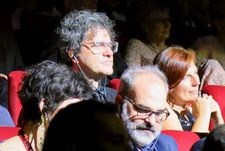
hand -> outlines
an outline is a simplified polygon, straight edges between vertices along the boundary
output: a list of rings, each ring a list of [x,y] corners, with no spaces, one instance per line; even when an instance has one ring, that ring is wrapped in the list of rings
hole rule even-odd
[[[192,108],[192,113],[195,117],[196,118],[207,116],[210,117],[211,113],[211,105],[210,100],[211,102],[212,97],[210,97],[207,95],[203,94],[203,96],[202,97],[198,97],[196,101],[194,103],[193,101]]]
[[[224,124],[224,122],[221,112],[220,108],[218,104],[212,97],[213,96],[209,96],[210,100],[210,105],[211,103],[210,107],[211,105],[211,118],[214,122],[215,125],[219,125]]]

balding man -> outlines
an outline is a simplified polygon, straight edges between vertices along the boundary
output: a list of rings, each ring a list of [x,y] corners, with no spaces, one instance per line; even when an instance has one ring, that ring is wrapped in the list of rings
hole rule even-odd
[[[120,115],[126,126],[128,130],[131,139],[132,145],[134,151],[177,151],[178,149],[175,140],[168,136],[161,133],[162,126],[162,122],[168,118],[169,113],[166,107],[166,102],[167,98],[168,88],[167,80],[164,74],[155,66],[144,66],[140,67],[133,67],[128,69],[122,74],[121,79],[121,86],[117,98],[120,99]]]

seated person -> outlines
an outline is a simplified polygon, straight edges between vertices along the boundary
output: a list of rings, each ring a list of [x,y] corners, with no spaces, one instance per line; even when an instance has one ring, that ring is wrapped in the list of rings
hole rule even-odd
[[[133,151],[148,151],[146,150],[156,151],[160,150],[161,151],[177,151],[178,147],[175,141],[172,137],[161,133],[162,125],[163,121],[165,121],[170,114],[166,107],[166,102],[168,91],[168,87],[167,80],[164,74],[155,66],[149,66],[136,67],[132,67],[128,69],[122,74],[121,79],[121,86],[117,98],[119,103],[120,111],[120,115],[125,125],[128,130],[132,143]]]
[[[107,17],[105,13],[100,13],[92,11],[86,10],[78,11],[74,10],[69,13],[61,20],[60,25],[57,30],[62,46],[60,46],[60,61],[65,64],[69,66],[73,71],[77,72],[82,73],[84,77],[88,79],[91,83],[91,86],[95,89],[95,94],[99,101],[104,103],[109,102],[114,103],[116,96],[117,92],[114,90],[106,86],[107,84],[107,77],[113,73],[113,55],[117,52],[118,48],[118,44],[115,40],[115,33],[113,29],[113,22]]]
[[[135,33],[131,37],[127,44],[126,51],[124,59],[128,66],[152,64],[154,58],[156,54],[166,47],[166,41],[170,34],[171,25],[170,22],[170,9],[169,4],[167,0],[138,0],[131,3],[128,15],[128,24],[130,27],[131,33]]]
[[[202,151],[210,151],[214,150],[219,151],[224,151],[225,149],[225,125],[220,125],[222,126],[217,127],[211,131],[207,137],[206,138],[203,146]]]
[[[198,141],[192,146],[191,151],[210,151],[214,150],[219,151],[224,151],[225,149],[225,125],[223,125],[225,124],[221,125],[215,128],[205,137]]]
[[[198,74],[200,78],[200,90],[202,89],[204,85],[224,85],[225,87],[225,71],[218,61],[213,59],[208,59],[206,60],[205,60],[199,65]]]
[[[101,151],[131,151],[129,144],[129,137],[126,129],[123,124],[122,120],[117,116],[117,107],[112,104],[103,104],[98,102],[94,100],[86,100],[75,104],[72,104],[65,108],[60,110],[55,116],[51,122],[47,131],[43,148],[43,151],[54,151],[58,150],[65,151],[88,151],[92,150]],[[74,121],[70,120],[72,116]]]
[[[19,135],[11,138],[7,140],[0,144],[0,151],[16,150],[25,151],[30,150],[41,151],[43,143],[46,130],[49,124],[49,122],[58,110],[67,106],[67,105],[81,101],[83,99],[88,99],[92,97],[93,91],[88,82],[83,76],[70,70],[67,66],[61,65],[51,61],[44,61],[37,64],[26,70],[26,74],[22,80],[21,88],[18,93],[22,104],[22,108],[19,119],[19,125],[22,129],[19,131]]]
[[[208,131],[210,119],[213,119],[215,126],[217,126],[224,123],[221,113],[219,105],[217,103],[212,97],[205,94],[201,95],[199,90],[200,80],[198,74],[198,70],[195,64],[195,53],[190,50],[183,49],[185,48],[173,46],[175,47],[170,47],[160,52],[155,58],[153,63],[158,66],[164,72],[168,79],[169,86],[168,103],[168,109],[171,115],[163,124],[163,129],[185,130],[190,131],[207,133]]]

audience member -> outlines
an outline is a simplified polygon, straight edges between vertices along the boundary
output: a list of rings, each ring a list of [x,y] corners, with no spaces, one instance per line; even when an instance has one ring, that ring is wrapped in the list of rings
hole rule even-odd
[[[100,103],[95,100],[87,100],[69,106],[59,111],[50,123],[46,136],[43,148],[43,151],[57,150],[70,151],[87,151],[91,150],[102,151],[130,151],[129,142],[129,137],[127,131],[124,126],[122,121],[117,115],[117,108],[112,104],[104,104]],[[71,117],[76,121],[78,122],[71,121]]]
[[[210,151],[214,150],[219,151],[224,151],[225,149],[225,125],[222,125],[212,130],[206,138],[203,146],[202,151]]]
[[[136,34],[129,40],[127,45],[125,57],[125,62],[129,65],[127,66],[152,64],[154,58],[157,53],[162,49],[166,47],[165,41],[169,37],[170,33],[170,13],[169,4],[167,0],[139,0],[134,2],[130,7],[130,11],[128,14],[128,22],[131,27],[132,33]]]
[[[190,151],[202,151],[202,148],[205,141],[206,137],[203,137],[203,138],[194,143],[191,148]]]
[[[181,47],[177,47],[173,46],[175,47],[170,47],[160,52],[155,58],[153,63],[158,66],[164,72],[168,79],[169,87],[168,102],[170,106],[168,109],[171,115],[163,124],[163,129],[170,129],[185,130],[197,132],[208,132],[209,125],[210,119],[213,119],[215,125],[217,126],[224,123],[219,106],[215,100],[212,97],[205,94],[201,95],[200,93],[199,86],[200,82],[198,74],[198,70],[195,64],[195,55],[194,51],[186,50]]]
[[[161,150],[174,151],[178,150],[175,140],[168,136],[161,133],[162,122],[165,121],[170,114],[166,107],[166,100],[168,92],[168,87],[167,80],[164,74],[155,66],[149,66],[136,67],[132,67],[128,69],[122,74],[121,79],[121,85],[120,89],[118,93],[118,101],[122,103],[119,104],[120,110],[120,115],[126,127],[131,138],[132,143],[132,147],[134,151],[141,151],[150,150],[154,151]]]
[[[22,104],[22,109],[19,120],[19,125],[22,129],[20,130],[19,135],[11,138],[0,144],[0,151],[17,150],[32,150],[41,151],[44,139],[45,131],[51,119],[59,109],[63,108],[72,103],[80,102],[83,99],[88,99],[92,97],[93,93],[91,88],[87,80],[77,73],[75,73],[66,66],[57,64],[57,63],[50,61],[43,61],[43,62],[36,64],[27,70],[24,78],[23,78],[21,87],[18,93]]]
[[[213,59],[209,59],[205,60],[199,65],[198,74],[200,78],[200,90],[202,89],[204,85],[225,85],[225,71],[218,61]]]
[[[113,54],[117,52],[118,44],[115,40],[115,34],[113,30],[114,23],[103,13],[100,13],[89,10],[84,10],[80,11],[74,10],[65,16],[61,21],[60,27],[58,27],[57,32],[59,34],[62,44],[61,51],[61,61],[69,66],[76,72],[81,72],[85,78],[92,82],[91,86],[95,89],[95,93],[101,102],[114,102],[116,95],[116,91],[107,87],[106,88],[107,80],[106,76],[113,74]]]
[[[205,137],[198,141],[192,146],[191,151],[210,151],[214,150],[219,151],[224,151],[225,149],[225,125],[223,125],[225,124],[221,125],[215,128]]]

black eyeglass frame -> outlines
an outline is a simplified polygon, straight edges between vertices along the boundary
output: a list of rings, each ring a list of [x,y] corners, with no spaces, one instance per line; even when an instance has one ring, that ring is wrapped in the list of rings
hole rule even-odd
[[[139,118],[144,120],[146,119],[150,117],[150,116],[154,114],[155,116],[155,120],[158,122],[162,122],[166,120],[169,116],[170,114],[167,108],[163,109],[165,110],[159,111],[153,111],[147,107],[138,105],[139,104],[134,103],[133,99],[130,98],[126,96],[121,96],[130,103],[136,108],[137,114],[134,116],[132,118],[136,116],[141,116],[141,113],[137,110],[140,110],[145,111],[145,112],[147,116],[144,118]],[[165,116],[162,115],[165,114]]]

